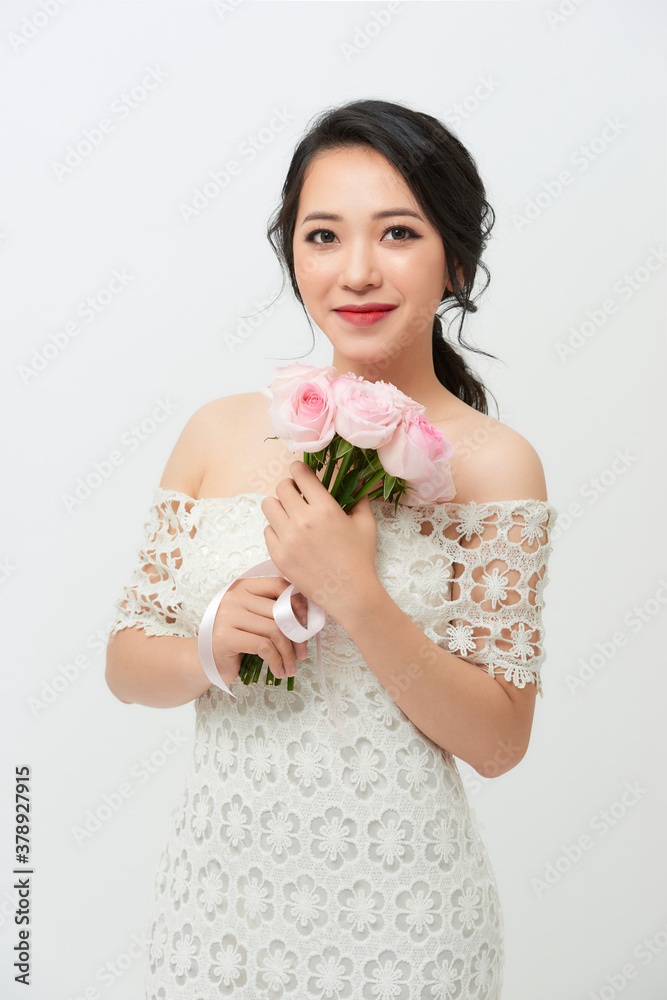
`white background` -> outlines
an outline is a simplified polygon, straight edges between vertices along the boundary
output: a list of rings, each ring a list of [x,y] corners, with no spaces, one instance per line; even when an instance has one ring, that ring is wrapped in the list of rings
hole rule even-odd
[[[486,781],[459,763],[496,872],[506,917],[505,1000],[660,999],[667,979],[667,910],[665,894],[664,641],[667,570],[664,559],[665,155],[664,5],[655,2],[403,2],[387,17],[388,3],[122,2],[4,1],[0,15],[3,156],[0,162],[0,269],[2,274],[4,479],[1,589],[5,640],[1,771],[0,988],[1,996],[141,998],[145,953],[128,960],[128,947],[144,930],[155,869],[192,753],[193,704],[165,711],[118,703],[104,683],[105,631],[115,618],[113,605],[135,561],[153,488],[185,421],[204,401],[268,384],[275,366],[293,361],[329,364],[331,348],[319,330],[314,351],[308,323],[289,290],[265,312],[281,286],[280,270],[265,235],[293,149],[313,115],[359,96],[396,100],[449,121],[477,161],[498,219],[487,255],[492,281],[465,336],[502,362],[466,355],[500,403],[500,417],[529,439],[543,459],[551,501],[559,511],[547,586],[545,697],[537,702],[530,750],[518,768]],[[14,765],[33,768],[33,991],[13,986],[13,800]],[[231,159],[241,160],[242,172],[187,223],[180,208]],[[73,830],[126,781],[133,793],[101,828],[78,845]],[[119,447],[124,461],[85,499],[69,509],[63,497]],[[106,116],[115,124],[98,147],[65,173],[56,164]],[[114,269],[132,278],[91,323],[77,313],[80,302],[105,290]],[[124,119],[110,109],[153,68],[165,77]],[[137,770],[171,735],[186,738],[143,782]],[[161,398],[174,409],[141,443],[131,429],[149,416]],[[80,332],[39,366],[38,356],[57,333],[78,318]],[[263,135],[262,150],[251,160],[239,153],[250,137]],[[586,833],[592,846],[573,862],[565,854]],[[111,986],[99,979],[108,962],[123,972]],[[633,805],[619,805],[627,782],[639,789]],[[288,123],[267,133],[277,108]],[[599,833],[602,811],[610,809],[613,825]],[[657,952],[636,950],[647,939]]]

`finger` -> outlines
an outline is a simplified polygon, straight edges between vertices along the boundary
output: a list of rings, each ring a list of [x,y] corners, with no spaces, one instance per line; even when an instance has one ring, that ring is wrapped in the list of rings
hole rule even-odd
[[[264,596],[277,598],[290,583],[284,576],[274,576],[253,577],[235,581],[237,583],[244,585],[247,592]]]
[[[257,587],[247,587],[244,596],[238,595],[238,602],[258,614],[262,614],[269,619],[273,618],[273,608],[276,600],[291,583],[284,578],[253,578],[247,582],[260,583]],[[297,591],[290,596],[290,603],[294,614],[298,622],[306,628],[308,623],[308,601],[301,592]]]
[[[280,678],[288,676],[283,658],[273,642],[266,636],[255,633],[251,629],[246,631],[242,628],[235,628],[231,634],[230,641],[234,648],[238,647],[237,652],[259,655],[267,664],[274,676]]]
[[[329,504],[337,510],[341,507],[310,466],[301,461],[295,461],[290,464],[289,469],[296,487],[300,491],[302,504],[304,499],[310,504],[319,504],[324,505]]]
[[[280,629],[272,616],[270,618],[262,614],[255,614],[244,609],[237,617],[235,626],[247,632],[269,640],[277,652],[279,659],[276,670],[271,666],[272,672],[277,676],[289,676],[294,674],[289,671],[294,671],[296,666],[296,656],[293,643]]]
[[[271,528],[277,532],[281,526],[285,524],[288,519],[287,509],[283,504],[281,494],[280,498],[272,496],[265,497],[261,502],[260,506]],[[275,491],[278,493],[278,486]]]
[[[264,620],[261,626],[256,622],[249,628],[249,634],[266,634],[268,624],[275,623],[273,612],[275,601],[290,583],[284,577],[272,576],[249,578],[235,582],[246,585],[244,594],[237,596],[243,610]],[[308,655],[307,639],[301,642],[289,640],[281,631],[277,638],[277,648],[282,660],[284,652],[286,660],[294,662],[294,673],[296,669],[296,659],[306,659]],[[291,603],[295,615],[302,625],[307,626],[308,602],[304,595],[296,591],[291,597]],[[274,670],[272,666],[272,672],[277,676],[285,676],[278,667]],[[243,621],[250,622],[247,616]],[[291,651],[288,647],[292,643]]]
[[[302,511],[304,506],[304,497],[300,491],[294,479],[287,478],[280,481],[277,485],[275,491],[277,499],[284,513],[286,518],[294,517],[298,517]],[[275,523],[280,524],[280,520]]]
[[[258,616],[265,618],[270,623],[275,621],[273,610],[275,607],[275,599],[270,596],[248,594],[243,603],[243,608]]]

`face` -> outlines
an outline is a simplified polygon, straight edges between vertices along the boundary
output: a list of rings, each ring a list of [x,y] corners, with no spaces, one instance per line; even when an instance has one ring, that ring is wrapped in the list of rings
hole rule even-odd
[[[433,366],[431,341],[434,316],[448,282],[444,250],[440,234],[427,220],[403,176],[378,152],[363,146],[321,152],[310,162],[301,192],[293,240],[294,266],[298,285],[305,307],[313,320],[332,343],[334,350],[333,364],[339,372],[350,370],[369,378],[382,378],[399,386],[398,372],[407,374],[405,366]],[[343,306],[377,304],[394,308],[366,313],[364,318],[340,310]]]

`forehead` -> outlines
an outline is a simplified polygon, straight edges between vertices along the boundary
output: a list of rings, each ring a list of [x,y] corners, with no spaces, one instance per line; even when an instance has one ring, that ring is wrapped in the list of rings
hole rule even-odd
[[[300,206],[306,210],[316,208],[336,210],[332,203],[338,199],[357,203],[364,201],[379,202],[400,196],[404,205],[416,208],[417,204],[408,184],[397,169],[379,151],[366,147],[347,147],[318,152],[311,160],[306,170],[300,196]],[[319,203],[325,197],[328,204]],[[309,204],[317,199],[319,205]]]

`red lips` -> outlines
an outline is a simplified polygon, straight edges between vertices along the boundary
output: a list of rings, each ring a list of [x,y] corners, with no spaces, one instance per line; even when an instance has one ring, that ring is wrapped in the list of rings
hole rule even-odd
[[[337,308],[333,311],[355,312],[357,313],[366,312],[377,312],[388,311],[397,307],[394,304],[370,302],[356,305],[345,305]]]

